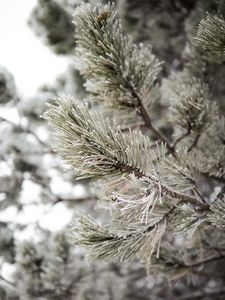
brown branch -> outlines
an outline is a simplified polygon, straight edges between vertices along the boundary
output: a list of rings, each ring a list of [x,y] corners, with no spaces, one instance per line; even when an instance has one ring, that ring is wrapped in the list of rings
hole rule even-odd
[[[200,137],[200,134],[197,134],[192,144],[188,149],[188,152],[190,152],[197,144]]]
[[[146,174],[138,168],[133,168],[135,167],[125,165],[123,162],[118,162],[116,166],[117,169],[123,173],[125,172],[128,173],[134,173],[135,176],[139,178],[146,178],[151,180],[156,188],[161,191],[162,194],[166,194],[169,198],[176,199],[180,201],[180,203],[189,203],[195,207],[198,207],[204,210],[208,209],[208,205],[205,203],[200,202],[196,201],[196,198],[179,192],[173,190],[168,187],[160,182],[160,181],[152,176]]]
[[[143,104],[143,101],[135,90],[133,86],[128,80],[129,79],[124,79],[125,83],[130,90],[133,97],[137,102],[137,105],[135,106],[137,110],[137,113],[142,117],[146,127],[149,128],[155,137],[156,138],[162,142],[164,142],[170,153],[175,157],[176,157],[176,153],[174,148],[167,139],[158,129],[153,126],[152,121],[150,117]]]
[[[190,133],[191,132],[190,128],[189,128],[186,133],[178,138],[177,139],[174,143],[172,147],[175,149],[175,148],[179,142],[186,138]]]
[[[176,157],[176,153],[174,148],[167,139],[158,129],[153,126],[152,121],[150,117],[142,103],[141,99],[137,96],[136,95],[138,101],[138,105],[137,110],[138,108],[138,113],[143,117],[146,127],[150,129],[155,137],[162,142],[165,143],[166,146],[170,153],[175,157]]]
[[[161,224],[162,222],[166,220],[166,219],[172,212],[175,208],[173,205],[162,217],[160,220],[158,220],[155,224],[151,225],[150,225],[140,233],[143,234],[149,232],[154,229],[157,225]],[[132,238],[134,234],[132,233],[130,233],[125,236],[116,236],[117,241],[118,240],[122,240]],[[110,236],[106,238],[108,239],[106,240],[112,240],[116,238],[114,236]],[[136,236],[136,233],[135,234]]]
[[[201,266],[201,265],[210,263],[216,261],[220,260],[225,259],[225,255],[223,254],[219,254],[221,255],[210,257],[212,258],[208,258],[204,260],[200,261],[190,265],[185,265],[190,268],[195,268]]]
[[[225,186],[223,186],[217,196],[214,202],[220,199],[221,197],[222,199],[223,194],[224,196],[225,190]]]
[[[94,196],[85,197],[75,198],[76,197],[72,198],[63,198],[58,196],[54,202],[53,201],[53,205],[55,205],[61,202],[65,202],[69,203],[73,202],[74,203],[83,203],[83,202],[91,200],[96,201],[98,200],[98,198]]]
[[[153,126],[152,121],[148,113],[145,108],[141,99],[131,84],[127,81],[126,82],[126,83],[128,87],[131,91],[132,95],[137,102],[137,107],[136,107],[139,115],[141,115],[145,123],[145,126],[151,130],[154,136],[165,144],[168,150],[177,161],[179,162],[176,152],[175,147],[177,143],[190,134],[191,130],[191,127],[189,127],[187,132],[184,136],[180,137],[172,146],[170,143],[167,139],[158,129]],[[176,198],[178,194],[179,194],[181,201],[186,201],[193,204],[194,202],[197,203],[195,199],[193,197],[182,194],[172,191],[164,186],[163,185],[162,190],[163,191],[172,198]],[[200,204],[200,202],[197,204],[203,208],[208,207],[208,205],[205,200],[204,198],[198,190],[197,187],[196,183],[194,180],[195,190],[196,194],[199,196],[203,203]],[[198,135],[195,140],[191,147],[187,150],[190,151],[196,145],[200,136],[201,135]],[[156,182],[157,185],[160,182]]]

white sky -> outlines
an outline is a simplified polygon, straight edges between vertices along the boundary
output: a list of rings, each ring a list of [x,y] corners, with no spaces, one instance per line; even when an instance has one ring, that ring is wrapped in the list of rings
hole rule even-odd
[[[21,95],[27,97],[35,94],[35,90],[43,83],[52,82],[58,74],[62,72],[67,68],[68,62],[66,58],[56,55],[37,38],[27,24],[27,21],[31,11],[37,2],[37,0],[0,0],[0,37],[1,41],[0,50],[0,64],[7,68],[15,77],[16,83]]]

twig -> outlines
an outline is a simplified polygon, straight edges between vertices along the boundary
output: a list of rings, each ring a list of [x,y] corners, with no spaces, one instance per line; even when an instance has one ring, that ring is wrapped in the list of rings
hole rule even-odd
[[[16,284],[15,283],[10,281],[5,278],[0,274],[0,280],[2,280],[14,288],[16,288]]]
[[[148,127],[152,132],[156,138],[163,142],[166,146],[168,150],[177,161],[179,162],[179,160],[176,153],[175,147],[177,143],[190,134],[191,129],[189,128],[186,134],[181,137],[172,145],[170,143],[167,139],[158,129],[153,126],[152,121],[148,113],[145,108],[141,99],[134,89],[132,85],[128,82],[126,82],[129,87],[131,90],[133,97],[137,100],[138,106],[137,105],[138,112],[142,117],[145,123],[146,127]],[[208,205],[205,200],[204,198],[198,190],[197,187],[196,183],[194,180],[195,190],[196,194],[199,196],[203,203],[201,206],[205,208],[207,206],[208,208]],[[194,203],[193,199],[195,199],[195,198],[187,196],[182,194],[181,199],[185,198],[184,196],[186,196],[186,200],[189,198],[188,202],[193,204]],[[191,147],[187,150],[190,151],[196,145],[200,136],[201,135],[198,135],[195,140]],[[172,198],[176,198],[174,197],[172,196]]]
[[[138,103],[139,113],[140,114],[142,115],[145,122],[146,127],[148,127],[152,132],[154,136],[165,144],[171,154],[176,158],[176,153],[174,148],[167,139],[158,129],[153,126],[151,119],[141,101],[139,97],[138,99]]]
[[[174,143],[173,146],[173,148],[175,148],[179,142],[186,138],[190,133],[190,131],[191,133],[190,128],[186,133],[178,138],[177,139]]]
[[[216,200],[215,198],[214,202],[218,200],[224,195],[225,191],[225,186],[223,186],[220,191],[216,197]]]
[[[161,193],[164,194],[173,199],[176,199],[180,201],[180,203],[189,203],[194,206],[197,207],[201,208],[204,210],[209,208],[208,204],[196,201],[196,198],[179,192],[173,190],[168,187],[160,182],[158,179],[153,177],[154,176],[147,175],[141,170],[140,169],[129,166],[121,162],[118,162],[117,169],[121,171],[121,172],[130,173],[134,173],[135,176],[139,178],[143,178],[150,179],[158,190],[160,186]]]
[[[188,149],[188,152],[190,152],[197,144],[200,137],[200,134],[197,134],[195,138],[193,143],[192,144]]]
[[[194,264],[189,265],[185,265],[190,268],[195,268],[201,266],[203,263],[204,265],[210,263],[214,261],[219,261],[217,260],[225,259],[225,255],[224,254],[220,254],[220,255],[209,258],[206,259],[199,262],[194,263]]]
[[[43,147],[44,145],[44,147],[49,149],[49,152],[53,152],[52,151],[48,145],[40,139],[36,133],[32,131],[28,128],[25,128],[20,125],[17,124],[1,116],[0,115],[0,120],[4,122],[6,122],[14,126],[20,130],[25,133],[31,134]]]
[[[55,201],[54,200],[53,205],[55,205],[61,202],[68,202],[68,203],[72,202],[77,203],[81,203],[85,201],[94,200],[96,200],[97,202],[98,198],[97,197],[89,196],[89,197],[73,198],[67,198],[57,197]]]
[[[164,142],[170,153],[175,157],[176,157],[176,153],[174,148],[173,147],[167,139],[158,129],[153,126],[152,121],[150,117],[143,104],[143,102],[135,90],[132,84],[127,80],[125,82],[128,87],[131,91],[132,95],[137,102],[137,107],[136,105],[137,112],[143,119],[144,122],[146,127],[150,129],[154,136],[161,141]]]

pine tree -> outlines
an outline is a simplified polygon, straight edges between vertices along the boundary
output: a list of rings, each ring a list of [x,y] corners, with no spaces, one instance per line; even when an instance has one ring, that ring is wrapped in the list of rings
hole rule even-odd
[[[49,105],[45,117],[56,131],[54,146],[55,151],[72,167],[78,179],[89,178],[97,183],[96,188],[109,211],[110,221],[98,223],[86,216],[77,216],[71,227],[71,239],[73,243],[83,247],[88,259],[107,258],[122,261],[138,260],[144,263],[150,272],[167,271],[178,277],[195,273],[199,266],[206,268],[208,263],[216,261],[224,261],[223,234],[225,204],[224,203],[224,117],[217,94],[212,89],[211,68],[216,69],[218,64],[224,57],[224,21],[221,17],[207,15],[200,23],[196,39],[185,48],[184,55],[198,53],[197,61],[184,63],[182,70],[174,71],[159,84],[160,80],[161,63],[152,52],[152,47],[145,43],[135,44],[130,36],[125,34],[120,20],[117,15],[114,5],[95,5],[85,4],[75,10],[74,21],[76,32],[76,66],[85,80],[85,86],[88,93],[85,103],[81,104],[71,97],[57,97],[55,102]],[[202,59],[205,63],[205,68],[198,68],[199,75],[192,70],[194,63],[201,67]],[[161,104],[166,112],[162,116],[157,110]],[[163,128],[171,128],[172,134],[163,132]],[[159,125],[153,120],[157,118],[164,118]],[[182,240],[181,244],[177,245],[178,238]],[[201,52],[205,53],[205,57],[200,57]]]
[[[76,214],[70,227],[54,234],[41,226],[39,221],[26,225],[0,220],[0,299],[9,300],[51,300],[55,299],[102,300],[173,299],[177,300],[200,299],[224,299],[224,264],[225,260],[224,229],[225,199],[224,122],[224,28],[224,1],[179,1],[134,1],[118,0],[113,4],[92,0],[82,4],[79,0],[40,0],[30,16],[30,26],[55,53],[73,58],[66,74],[62,74],[52,86],[48,85],[41,88],[35,96],[29,99],[21,99],[12,76],[5,68],[0,68],[0,104],[16,108],[21,120],[16,124],[5,118],[1,118],[0,134],[2,142],[0,149],[1,163],[6,172],[0,175],[1,189],[0,207],[2,211],[14,206],[18,213],[25,210],[27,205],[42,206],[49,212],[62,202]],[[74,179],[86,189],[85,196],[80,198],[71,193],[67,196],[52,191],[52,182],[55,176],[61,177],[70,186],[75,185]],[[34,203],[25,203],[22,195],[28,181],[40,190],[39,196],[33,196]],[[40,130],[48,130],[46,120],[51,124],[50,139],[43,140],[39,135]],[[30,230],[35,233],[30,241],[21,241],[20,234]],[[6,277],[3,271],[5,265],[10,265],[14,271],[10,278]],[[57,160],[55,151],[62,160]]]

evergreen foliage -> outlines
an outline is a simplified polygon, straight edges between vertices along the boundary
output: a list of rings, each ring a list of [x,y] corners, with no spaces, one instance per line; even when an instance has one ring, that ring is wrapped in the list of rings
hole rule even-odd
[[[225,21],[223,17],[224,16],[212,16],[208,13],[205,19],[204,19],[200,22],[197,34],[196,39],[199,43],[204,49],[209,51],[212,55],[215,55],[218,60],[220,60],[224,61],[225,54]]]
[[[63,54],[71,58],[75,47],[75,65],[70,65],[67,73],[59,76],[53,85],[45,85],[30,99],[21,99],[12,76],[5,68],[0,67],[0,104],[16,110],[20,120],[15,123],[1,116],[0,135],[2,143],[0,149],[0,208],[3,213],[12,208],[16,210],[15,221],[5,221],[0,213],[0,300],[139,300],[153,300],[224,299],[225,227],[225,180],[224,57],[225,33],[224,12],[225,6],[223,0],[153,1],[118,0],[113,3],[95,0],[86,1],[74,0],[39,0],[31,15],[29,23],[32,28],[56,54]],[[46,215],[56,207],[65,208],[75,213],[69,227],[54,234],[41,224],[42,214],[29,224],[17,221],[29,206],[35,206],[35,216],[41,207]],[[53,186],[55,178],[63,180],[67,191],[55,192]],[[72,191],[74,183],[86,189],[83,197],[77,197]],[[37,189],[26,203],[26,184],[32,184]],[[43,140],[39,134],[43,131],[52,135]],[[27,231],[32,237],[28,240],[22,240]],[[5,269],[9,266],[13,270],[9,277]],[[60,219],[66,218],[61,212]]]
[[[171,136],[165,137],[152,121],[152,102],[160,102],[160,88],[158,83],[161,64],[151,52],[151,47],[142,44],[135,46],[130,36],[126,36],[116,12],[114,5],[95,5],[85,4],[77,8],[74,15],[76,30],[76,65],[86,80],[85,85],[88,93],[87,100],[99,100],[99,108],[103,113],[90,112],[88,106],[80,105],[72,98],[61,97],[56,100],[55,104],[51,104],[44,116],[52,124],[57,133],[55,145],[55,150],[74,168],[78,178],[104,179],[97,187],[104,186],[105,199],[110,198],[109,207],[113,220],[107,224],[97,224],[85,217],[78,217],[71,229],[72,241],[86,249],[89,258],[112,257],[121,260],[139,259],[151,267],[151,256],[155,254],[161,264],[160,256],[164,243],[172,234],[185,236],[192,240],[192,248],[204,247],[200,237],[196,239],[200,232],[209,228],[216,231],[222,229],[224,223],[219,221],[224,213],[223,200],[217,199],[210,200],[208,195],[202,195],[202,186],[206,185],[206,180],[219,184],[224,176],[212,175],[209,169],[203,171],[204,160],[208,160],[203,153],[209,142],[209,137],[217,139],[216,147],[223,144],[216,127],[222,128],[223,122],[218,121],[221,117],[215,101],[210,93],[207,81],[186,70],[172,74],[172,78],[166,79],[162,89],[169,115],[175,138]],[[123,118],[133,116],[133,122],[128,122],[128,132],[121,129],[114,117],[119,114],[121,109]],[[202,41],[203,21],[199,24],[198,41]],[[143,134],[138,121],[139,117],[143,122]],[[208,17],[205,21],[209,27],[212,20]],[[201,156],[201,166],[195,163]],[[191,262],[195,264],[199,260],[198,256]],[[208,43],[215,44],[208,35]],[[109,116],[108,107],[113,108]],[[191,254],[186,259],[191,260]],[[183,261],[183,266],[188,265]],[[149,138],[147,128],[150,132]]]

